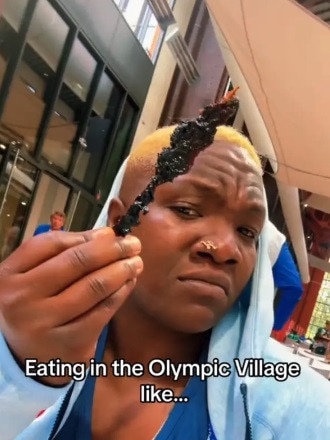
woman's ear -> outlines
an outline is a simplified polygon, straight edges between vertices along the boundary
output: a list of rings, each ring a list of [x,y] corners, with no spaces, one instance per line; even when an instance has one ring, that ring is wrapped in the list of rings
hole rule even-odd
[[[120,198],[116,197],[111,200],[108,211],[108,217],[107,226],[112,227],[118,222],[119,218],[125,214],[127,209],[126,209],[124,204],[123,203]]]

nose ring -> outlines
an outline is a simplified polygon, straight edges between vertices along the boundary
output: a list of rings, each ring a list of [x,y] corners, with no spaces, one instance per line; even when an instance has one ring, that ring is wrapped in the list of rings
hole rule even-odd
[[[209,241],[201,241],[200,243],[208,250],[216,250],[217,248],[217,247],[212,241],[208,240]]]

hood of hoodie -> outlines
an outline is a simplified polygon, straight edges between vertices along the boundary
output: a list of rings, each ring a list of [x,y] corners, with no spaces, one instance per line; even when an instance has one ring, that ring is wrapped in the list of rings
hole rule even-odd
[[[259,240],[257,260],[253,275],[241,301],[238,301],[228,314],[213,328],[208,355],[210,363],[215,357],[231,365],[231,374],[228,378],[222,377],[209,377],[208,382],[208,404],[211,421],[217,438],[236,439],[245,439],[246,429],[245,420],[247,416],[246,411],[251,415],[254,411],[256,394],[253,392],[256,384],[260,379],[256,377],[239,377],[234,366],[234,359],[238,359],[241,363],[249,359],[264,358],[265,349],[271,333],[274,317],[273,311],[274,287],[271,262],[269,256],[269,244],[272,239],[271,230],[266,223]],[[243,398],[242,391],[242,383],[248,395]],[[246,407],[244,407],[244,398],[246,399]]]
[[[258,378],[250,377],[238,377],[234,365],[233,360],[237,358],[242,362],[246,359],[255,358],[264,358],[263,354],[272,329],[274,318],[273,310],[274,288],[271,256],[275,252],[270,252],[270,248],[275,246],[279,250],[285,239],[266,219],[265,225],[259,239],[257,259],[253,275],[244,293],[242,300],[238,301],[228,314],[214,327],[211,337],[208,356],[208,362],[218,359],[231,365],[231,375],[227,377],[208,377],[208,405],[210,417],[214,432],[218,439],[244,439],[246,432],[246,409],[252,414],[254,406],[254,396],[253,391],[254,385]],[[114,197],[118,196],[128,159],[126,159],[117,174],[107,200],[94,227],[95,228],[107,226],[107,215],[110,202]],[[246,406],[244,409],[244,400],[241,393],[242,383],[247,390]],[[267,207],[266,195],[264,196]]]

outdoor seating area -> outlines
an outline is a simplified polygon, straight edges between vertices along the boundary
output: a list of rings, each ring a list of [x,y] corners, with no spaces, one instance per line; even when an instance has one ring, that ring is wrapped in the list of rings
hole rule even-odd
[[[300,357],[299,362],[301,363],[305,363],[319,373],[329,380],[330,380],[330,359],[326,359],[326,355],[319,355],[311,351],[308,343],[301,343],[287,339],[285,343],[283,344],[286,349],[290,352]]]

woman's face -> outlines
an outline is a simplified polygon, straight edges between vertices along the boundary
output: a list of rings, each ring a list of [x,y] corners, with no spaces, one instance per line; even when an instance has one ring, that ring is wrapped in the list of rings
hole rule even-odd
[[[251,276],[256,260],[256,244],[265,220],[265,211],[262,180],[254,163],[247,156],[245,150],[223,141],[218,141],[198,155],[189,173],[175,179],[173,183],[167,183],[157,188],[154,202],[150,206],[149,213],[141,218],[141,224],[132,231],[142,242],[141,256],[144,262],[144,271],[139,277],[131,301],[147,315],[165,326],[177,331],[189,333],[200,333],[212,328],[220,318],[224,316],[236,300]],[[115,218],[119,214],[110,210],[110,217]]]

